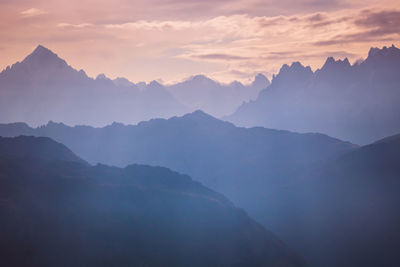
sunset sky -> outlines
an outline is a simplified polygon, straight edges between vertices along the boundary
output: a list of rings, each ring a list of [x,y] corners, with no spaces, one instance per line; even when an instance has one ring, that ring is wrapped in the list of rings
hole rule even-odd
[[[359,0],[355,1],[337,0],[301,0],[297,1],[283,0],[234,0],[230,1],[216,0],[138,0],[134,1],[124,0],[72,0],[68,1],[46,0],[0,0],[0,69],[21,60],[39,44],[51,49],[76,69],[83,69],[93,78],[101,72],[112,78],[123,76],[135,82],[157,80],[168,82],[178,81],[195,74],[204,74],[224,82],[235,80],[247,82],[259,71],[270,77],[278,71],[282,64],[298,61],[311,66],[314,70],[322,65],[328,55],[337,58],[348,57],[351,62],[366,56],[371,46],[400,46],[400,0]]]

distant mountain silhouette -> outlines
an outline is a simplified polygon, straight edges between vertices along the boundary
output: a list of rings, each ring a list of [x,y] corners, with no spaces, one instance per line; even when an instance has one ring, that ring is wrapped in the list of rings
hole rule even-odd
[[[89,78],[83,70],[78,71],[74,69],[50,50],[40,45],[22,61],[6,68],[0,75],[0,121],[5,122],[24,121],[37,125],[43,124],[50,120],[57,120],[72,124],[78,124],[105,125],[117,120],[129,123],[136,123],[140,121],[157,117],[168,117],[185,113],[189,110],[181,104],[161,85],[157,87],[154,83],[146,84],[141,88],[123,78],[112,80],[101,74],[95,79]]]
[[[233,113],[243,102],[256,99],[259,92],[270,84],[269,80],[262,74],[258,74],[250,85],[244,85],[238,81],[225,85],[217,82],[203,75],[197,75],[190,78],[183,82],[172,85],[167,87],[170,93],[176,97],[179,101],[194,110],[201,109],[214,116],[219,117]]]
[[[0,122],[7,122],[24,121],[34,125],[43,124],[50,120],[61,121],[73,125],[87,124],[97,126],[103,126],[116,121],[127,123],[133,123],[154,118],[167,118],[193,111],[200,108],[207,110],[217,116],[229,115],[242,103],[251,99],[255,99],[260,90],[268,86],[269,82],[267,78],[261,74],[257,75],[253,83],[245,86],[237,81],[227,85],[223,85],[204,76],[196,76],[184,82],[166,87],[155,81],[148,83],[141,82],[136,84],[122,77],[112,80],[101,74],[94,79],[87,76],[83,70],[78,71],[69,66],[66,61],[60,58],[54,53],[40,44],[35,50],[22,61],[9,66],[0,73]]]
[[[258,127],[254,128],[244,128],[236,127],[230,123],[219,120],[201,111],[197,111],[180,117],[174,117],[167,120],[163,119],[154,119],[134,125],[126,125],[117,123],[101,128],[95,128],[88,126],[79,126],[71,127],[61,123],[50,122],[46,125],[36,128],[31,128],[24,123],[0,124],[0,136],[12,137],[22,135],[46,136],[66,145],[81,157],[93,164],[100,163],[123,167],[132,163],[137,163],[164,166],[190,175],[196,179],[236,200],[241,199],[237,196],[244,192],[237,184],[249,186],[249,193],[251,188],[261,184],[270,186],[272,182],[278,184],[288,182],[272,176],[280,174],[289,173],[299,167],[337,156],[355,148],[351,143],[343,142],[325,135],[313,133],[301,134]],[[252,177],[251,182],[246,178]]]
[[[134,165],[122,169],[103,165],[89,166],[80,160],[72,161],[65,155],[66,147],[46,138],[19,137],[14,139],[10,138],[0,138],[0,233],[0,254],[2,265],[7,266],[305,266],[304,262],[273,235],[251,219],[241,210],[236,208],[223,196],[193,181],[187,176],[173,172],[165,168]],[[43,153],[52,155],[50,161],[43,157]],[[28,161],[24,155],[31,155]]]
[[[290,130],[298,132],[319,132],[358,144],[366,144],[400,131],[400,104],[400,50],[395,47],[372,48],[364,61],[351,65],[347,59],[335,61],[332,57],[328,58],[322,68],[314,72],[308,67],[302,66],[298,61],[289,66],[284,64],[279,73],[274,77],[270,86],[261,92],[256,100],[244,104],[232,115],[224,118],[239,125],[246,126],[263,126],[271,128]]]

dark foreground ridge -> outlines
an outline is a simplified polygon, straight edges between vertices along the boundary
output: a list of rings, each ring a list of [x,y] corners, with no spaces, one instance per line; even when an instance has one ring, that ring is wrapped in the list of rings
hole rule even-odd
[[[304,266],[303,262],[272,234],[251,219],[241,210],[236,208],[223,196],[182,175],[165,168],[134,165],[123,168],[110,167],[103,165],[91,166],[72,154],[66,147],[47,138],[20,137],[16,138],[0,138],[0,255],[3,266]]]

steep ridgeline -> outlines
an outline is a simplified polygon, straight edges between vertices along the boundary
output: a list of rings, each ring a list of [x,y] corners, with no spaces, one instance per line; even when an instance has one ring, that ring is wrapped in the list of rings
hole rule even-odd
[[[251,219],[241,210],[236,208],[223,196],[193,181],[187,176],[173,172],[165,168],[134,165],[122,169],[103,165],[91,166],[65,152],[67,148],[47,138],[20,137],[16,138],[0,138],[0,254],[2,265],[7,266],[223,266],[304,266],[304,262],[273,235]],[[44,157],[40,149],[43,145],[43,153],[50,156]]]
[[[154,81],[149,84],[134,84],[125,79],[121,78],[110,80],[103,74],[94,79],[88,77],[83,70],[77,71],[51,51],[42,46],[38,46],[33,52],[22,61],[8,67],[0,73],[0,121],[5,122],[25,121],[34,125],[39,125],[51,120],[56,120],[75,125],[75,124],[106,125],[116,120],[128,123],[136,123],[142,120],[146,120],[156,117],[168,117],[179,114],[183,114],[189,110],[181,104],[160,84]]]
[[[268,79],[262,74],[258,74],[250,85],[244,85],[241,83],[236,81],[226,85],[218,83],[218,82],[201,75],[194,76],[183,82],[166,87],[172,95],[182,103],[194,110],[201,109],[216,117],[222,117],[233,113],[243,102],[256,99],[260,91],[266,88],[270,83]]]
[[[122,167],[134,163],[164,166],[191,175],[194,179],[199,180],[214,189],[227,195],[243,207],[242,199],[247,200],[249,194],[254,196],[254,190],[264,192],[273,186],[286,185],[289,181],[282,176],[296,172],[298,168],[331,158],[350,150],[357,146],[320,134],[303,134],[260,128],[240,128],[199,111],[180,117],[174,117],[170,119],[155,119],[135,125],[125,125],[116,123],[103,128],[95,128],[87,126],[80,126],[70,127],[64,124],[51,122],[44,126],[36,128],[31,128],[22,123],[0,125],[0,136],[11,137],[21,135],[46,136],[66,145],[79,156],[91,163],[103,163]]]
[[[393,46],[380,49],[372,48],[364,61],[351,65],[347,59],[336,61],[332,58],[328,58],[322,68],[314,72],[308,67],[302,66],[298,61],[289,66],[284,64],[278,75],[274,77],[270,86],[261,92],[256,100],[242,105],[233,115],[226,117],[226,119],[238,125],[247,126],[263,126],[278,129],[284,129],[299,132],[319,132],[358,144],[367,144],[381,138],[400,132],[400,66],[400,50]]]
[[[299,134],[286,131],[278,131],[259,127],[250,129],[235,127],[233,124],[216,119],[200,111],[166,120],[158,119],[130,126],[116,123],[103,128],[96,128],[85,126],[70,127],[60,123],[50,123],[38,128],[31,128],[24,124],[16,124],[0,125],[0,135],[5,136],[30,135],[47,136],[66,145],[81,157],[92,163],[103,163],[122,167],[134,163],[164,166],[187,174],[215,190],[229,197],[234,203],[247,211],[257,219],[277,215],[275,207],[286,199],[276,196],[273,200],[269,197],[280,188],[286,188],[299,182],[296,176],[299,171],[317,162],[326,160],[355,149],[354,145],[320,134]],[[266,214],[266,210],[273,210],[273,214]],[[279,225],[268,225],[279,229]]]
[[[398,252],[400,241],[400,134],[357,149],[325,164],[318,164],[309,169],[298,173],[295,178],[303,182],[290,187],[278,189],[267,198],[271,200],[278,198],[283,201],[276,203],[272,210],[269,206],[264,207],[263,211],[266,216],[260,219],[266,226],[273,225],[271,229],[280,237],[307,259],[311,266],[347,267],[360,266],[383,266],[394,267],[399,265],[400,257]]]

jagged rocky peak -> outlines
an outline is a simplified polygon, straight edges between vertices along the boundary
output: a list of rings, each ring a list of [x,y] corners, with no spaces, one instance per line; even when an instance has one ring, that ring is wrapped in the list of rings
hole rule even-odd
[[[58,57],[58,55],[54,53],[50,50],[42,45],[38,45],[35,50],[22,61],[22,63],[28,65],[32,67],[52,67],[50,68],[59,67],[66,67],[68,66],[66,62],[62,59]]]
[[[336,60],[332,57],[328,57],[321,69],[317,70],[316,73],[317,74],[333,75],[338,72],[348,71],[349,68],[351,68],[351,65],[347,57],[345,59],[341,60],[342,59]]]
[[[332,57],[328,57],[325,63],[322,68],[323,69],[334,67],[350,67],[351,65],[347,57],[343,60],[339,59],[340,60],[336,60]]]
[[[270,83],[270,82],[266,76],[260,73],[258,73],[255,77],[252,83],[252,86],[263,88],[266,88]]]
[[[298,62],[293,62],[290,66],[286,64],[283,65],[280,70],[279,74],[284,73],[294,73],[305,72],[312,73],[312,71],[310,67],[308,65],[307,67],[303,66],[300,62],[296,61]]]
[[[368,55],[368,58],[379,57],[387,57],[396,56],[400,56],[400,49],[399,49],[392,44],[392,46],[388,47],[384,46],[382,49],[375,47],[370,48]]]
[[[279,81],[292,83],[293,82],[303,81],[308,79],[312,77],[313,73],[313,72],[309,66],[305,67],[299,62],[293,62],[290,66],[286,64],[283,65],[280,70],[278,75],[273,77],[273,82],[276,82],[275,83]]]
[[[367,58],[364,62],[365,65],[368,66],[375,68],[384,68],[388,71],[395,72],[400,66],[400,49],[399,49],[393,45],[389,47],[384,46],[383,48],[371,48],[368,54]],[[398,74],[394,73],[392,74],[396,75]]]

